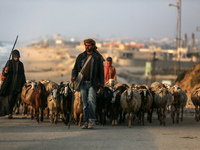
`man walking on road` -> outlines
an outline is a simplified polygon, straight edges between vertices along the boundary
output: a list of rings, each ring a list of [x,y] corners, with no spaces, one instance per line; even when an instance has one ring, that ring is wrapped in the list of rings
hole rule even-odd
[[[86,39],[85,41],[84,39],[85,50],[83,53],[79,54],[77,58],[73,69],[72,70],[72,74],[71,81],[74,82],[80,71],[87,59],[90,55],[92,56],[90,60],[88,62],[83,72],[83,78],[80,85],[80,89],[81,97],[83,104],[83,112],[85,120],[85,122],[83,126],[82,125],[82,129],[91,129],[94,127],[96,103],[96,95],[97,91],[102,92],[102,89],[104,85],[104,69],[103,62],[104,60],[101,54],[97,51],[96,42],[92,39]]]

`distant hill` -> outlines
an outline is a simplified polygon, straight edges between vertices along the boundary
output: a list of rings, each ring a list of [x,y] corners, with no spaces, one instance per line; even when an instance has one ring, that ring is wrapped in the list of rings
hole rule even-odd
[[[191,97],[190,99],[191,93],[191,91],[195,88],[200,87],[200,64],[196,64],[198,65],[195,65],[190,69],[186,71],[185,72],[180,74],[177,78],[175,84],[179,85],[182,89],[182,90],[186,91],[186,93],[188,97],[188,102],[186,107],[194,107],[193,103],[191,101]]]

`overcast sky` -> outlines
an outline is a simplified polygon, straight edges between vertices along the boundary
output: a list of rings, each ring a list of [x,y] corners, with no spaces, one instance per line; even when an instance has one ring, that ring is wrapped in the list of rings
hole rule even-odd
[[[68,38],[84,38],[98,36],[101,38],[120,37],[141,38],[163,38],[167,37],[171,38],[175,38],[176,34],[177,7],[170,7],[166,4],[171,3],[176,4],[176,0],[0,0],[0,41],[14,41],[17,34],[21,41],[29,41],[41,37],[52,36],[55,34],[61,34]],[[200,26],[200,0],[182,0],[182,34],[187,33],[190,39],[193,31],[196,37],[200,37],[200,32],[195,32],[197,26]]]

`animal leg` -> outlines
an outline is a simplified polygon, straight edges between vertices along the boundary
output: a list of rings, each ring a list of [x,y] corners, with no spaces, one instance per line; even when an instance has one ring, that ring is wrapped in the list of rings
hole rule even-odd
[[[151,109],[148,113],[147,120],[151,123],[152,123],[152,119],[153,109]]]
[[[36,122],[39,123],[39,108],[36,108]]]
[[[79,126],[81,126],[82,118],[83,118],[83,114],[82,112],[79,116]]]
[[[15,106],[15,113],[18,114],[19,114],[19,109],[20,103],[18,99],[17,100]]]
[[[30,110],[31,114],[31,118],[33,121],[34,116],[33,118],[33,108],[31,106]]]
[[[74,115],[75,124],[78,125],[77,114],[75,109],[74,108],[73,117]]]
[[[164,124],[163,123],[163,117],[162,108],[159,108],[159,117],[160,125]]]
[[[43,110],[44,109],[40,108],[41,114],[41,122],[43,122]]]
[[[127,125],[129,128],[129,121],[130,123],[129,119],[130,121],[129,115],[130,117],[130,113],[127,113]]]
[[[195,120],[198,121],[199,117],[199,115],[198,117],[199,112],[197,104],[195,107]]]
[[[106,123],[106,114],[104,112],[103,117],[103,125],[107,124]]]
[[[181,123],[183,120],[183,105],[181,108]]]
[[[169,107],[171,106],[167,106],[167,112],[170,113],[170,108]]]
[[[26,107],[25,108],[25,103],[23,103],[23,108],[22,113],[23,117],[25,115],[25,111]]]
[[[158,108],[157,112],[158,114],[158,120],[160,121],[160,125],[162,125],[162,119],[161,108]]]
[[[49,116],[49,107],[46,107],[46,117],[48,120]]]
[[[103,118],[102,114],[103,116],[102,112],[102,110],[99,115],[99,117],[100,121],[99,119],[100,122],[98,123],[103,124]]]
[[[133,114],[131,113],[130,112],[129,119],[129,126],[127,127],[131,128],[133,118]]]
[[[114,117],[113,110],[111,110],[110,113],[110,121],[112,126],[114,126],[115,122],[114,124]]]
[[[142,125],[144,125],[144,113],[142,113]]]
[[[199,107],[198,118],[198,122],[200,119],[200,106]]]
[[[55,113],[54,124],[57,124],[58,120],[58,115],[57,110]]]
[[[174,118],[175,116],[175,109],[173,105],[171,108],[171,114],[173,125],[175,122]]]
[[[179,117],[180,111],[180,107],[178,107],[177,110],[177,114],[176,123],[179,123]]]
[[[123,123],[122,122],[122,111],[120,111],[119,116],[119,124]]]
[[[122,122],[124,123],[125,122],[126,114],[127,113],[123,112],[123,117]]]
[[[50,123],[53,123],[53,112],[52,108],[49,108],[50,119]]]
[[[64,112],[64,117],[63,122],[67,125],[69,121],[69,114],[66,112]]]
[[[166,107],[164,107],[163,110],[163,125],[166,126]]]
[[[117,125],[118,123],[118,115],[116,113],[114,119],[114,124]]]
[[[63,99],[61,99],[60,104],[60,120],[61,118],[63,122],[64,120],[64,113],[63,109],[64,111],[63,104]]]
[[[24,116],[27,115],[28,109],[28,104],[24,103],[23,103],[23,108],[22,113]]]

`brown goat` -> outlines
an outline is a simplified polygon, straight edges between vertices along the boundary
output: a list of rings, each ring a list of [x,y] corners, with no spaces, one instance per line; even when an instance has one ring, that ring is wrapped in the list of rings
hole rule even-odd
[[[41,112],[41,121],[43,121],[43,111],[47,106],[47,93],[45,87],[42,83],[39,82],[39,83],[36,87],[32,94],[30,99],[31,101],[31,106],[35,109],[36,113],[36,120],[39,124],[39,108]],[[33,119],[33,112],[31,112],[31,119]]]
[[[73,113],[75,121],[75,123],[79,125],[80,126],[81,126],[81,122],[83,117],[83,107],[81,98],[80,94],[81,93],[77,91],[76,93],[75,91],[75,95],[74,106]],[[78,121],[78,116],[79,118],[79,124]]]
[[[53,90],[52,88],[51,91],[51,92],[47,98],[47,102],[50,114],[50,123],[53,123],[54,121],[55,125],[58,121],[58,116],[60,108],[60,100],[59,91],[60,93],[58,86],[54,86]]]
[[[37,84],[37,82],[30,82],[32,83],[27,83],[22,87],[21,98],[21,103],[23,106],[22,115],[27,115],[28,107],[29,104],[30,106],[31,102],[30,98]]]

